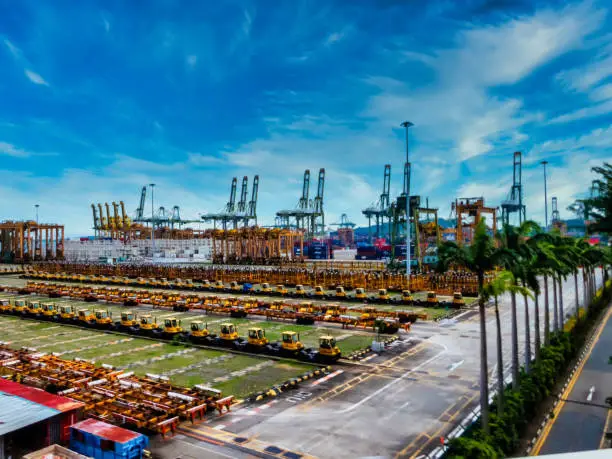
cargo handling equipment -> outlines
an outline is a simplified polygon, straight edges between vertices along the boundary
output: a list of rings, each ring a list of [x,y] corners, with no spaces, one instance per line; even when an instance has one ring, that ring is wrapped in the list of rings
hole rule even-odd
[[[0,375],[19,383],[35,387],[85,403],[85,415],[94,418],[114,424],[127,426],[141,431],[159,433],[163,436],[174,434],[180,421],[189,421],[193,423],[203,419],[206,414],[217,410],[220,414],[229,411],[234,400],[233,396],[225,397],[217,390],[203,386],[195,386],[191,389],[170,384],[166,378],[156,375],[149,374],[144,377],[135,376],[132,372],[117,370],[107,365],[100,367],[83,360],[65,360],[55,356],[24,349],[17,351],[0,344]]]

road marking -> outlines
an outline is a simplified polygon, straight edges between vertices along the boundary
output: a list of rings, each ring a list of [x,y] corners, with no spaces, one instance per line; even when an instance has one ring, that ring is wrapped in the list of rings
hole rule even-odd
[[[535,456],[539,455],[540,450],[546,441],[551,430],[569,395],[582,372],[584,366],[589,359],[593,350],[599,339],[612,313],[612,308],[610,308],[600,325],[589,347],[587,352],[563,394],[562,394],[560,402],[558,403],[544,429],[542,434],[534,446],[530,454],[530,455]]]
[[[231,456],[211,449],[182,440],[179,438],[178,440],[191,446],[192,447],[206,451],[215,455],[218,455],[227,458],[232,459],[236,456]],[[188,435],[192,438],[200,440],[196,437],[196,436]],[[181,434],[178,434],[185,436],[185,433]]]
[[[213,429],[218,430],[223,430],[226,426],[222,424],[220,424],[214,427],[213,428]]]
[[[608,413],[604,427],[602,437],[600,442],[599,449],[604,449],[606,440],[606,432],[607,434],[609,424],[612,417],[612,410],[609,410]]]
[[[449,373],[452,372],[464,363],[464,360],[460,360],[462,361],[452,364],[449,368]]]
[[[589,390],[589,392],[587,396],[586,400],[590,402],[591,400],[592,402],[593,395],[595,391],[595,386],[592,386]]]
[[[310,384],[310,386],[316,386],[329,380],[343,373],[345,371],[343,370],[336,370],[336,371],[317,380]]]
[[[378,357],[378,354],[375,354],[375,353],[361,360],[362,364],[364,362],[366,362],[376,357]]]
[[[423,366],[437,359],[448,350],[446,346],[442,345],[445,349],[443,350],[431,358],[424,362],[420,364],[416,367],[407,371],[398,378],[392,381],[385,385],[366,397],[365,397],[351,406],[339,412],[342,414],[345,414],[352,411],[379,394],[386,390],[390,387],[405,379],[409,374],[417,370]]]

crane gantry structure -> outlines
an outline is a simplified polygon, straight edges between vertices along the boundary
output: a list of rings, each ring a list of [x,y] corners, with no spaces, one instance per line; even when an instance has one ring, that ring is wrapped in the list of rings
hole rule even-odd
[[[221,229],[226,230],[231,228],[235,229],[248,227],[252,224],[257,226],[257,206],[259,182],[259,175],[254,175],[250,201],[248,198],[248,177],[244,176],[242,182],[239,202],[236,204],[237,186],[237,177],[233,178],[231,183],[229,200],[225,206],[220,212],[205,214],[201,216],[202,221],[208,222],[212,222],[214,229],[217,229],[217,225],[220,225]]]
[[[507,199],[501,203],[502,213],[502,223],[509,226],[511,214],[518,214],[518,225],[521,225],[526,219],[526,207],[523,203],[522,168],[522,153],[518,151],[513,154],[513,181],[510,192]]]
[[[386,217],[390,228],[391,223],[390,208],[390,191],[391,169],[391,165],[387,163],[384,167],[383,190],[377,202],[372,204],[367,208],[362,211],[362,213],[368,220],[368,236],[371,241],[372,237],[372,218],[375,222],[375,237],[379,238],[381,234],[381,227],[385,222]]]
[[[35,261],[64,260],[64,226],[57,224],[39,223],[35,221],[5,221],[0,223],[0,256],[2,262],[21,263]]]
[[[314,199],[309,199],[310,187],[310,170],[305,170],[303,181],[302,194],[298,201],[297,206],[293,209],[281,210],[276,213],[276,226],[285,229],[292,229],[304,231],[307,237],[323,234],[325,230],[324,197],[325,173],[325,169],[321,168],[319,171],[317,187],[317,193]]]

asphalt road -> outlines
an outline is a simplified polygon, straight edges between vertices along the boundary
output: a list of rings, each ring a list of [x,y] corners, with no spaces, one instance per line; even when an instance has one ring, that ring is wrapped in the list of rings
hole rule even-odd
[[[559,411],[551,425],[545,428],[542,441],[534,447],[534,454],[549,454],[593,450],[599,448],[609,411],[605,405],[605,399],[612,395],[612,366],[607,362],[612,352],[612,320],[609,320],[612,313],[611,309],[607,315],[601,333],[595,336],[594,344],[583,366],[570,383],[566,392],[563,396]]]
[[[304,383],[297,391],[283,394],[272,404],[246,406],[220,418],[213,417],[205,424],[216,430],[257,439],[289,450],[303,452],[320,458],[351,457],[415,457],[432,451],[478,403],[479,387],[479,354],[480,334],[477,314],[468,311],[461,319],[448,322],[417,322],[408,334],[401,332],[402,341],[386,352],[356,366],[336,366],[342,373],[314,387]],[[505,377],[510,374],[511,332],[510,297],[505,295],[500,300]],[[496,372],[495,321],[493,307],[487,310],[487,343],[490,381],[493,385]],[[517,307],[519,350],[522,366],[525,347],[525,314],[523,299],[519,297]],[[572,314],[575,309],[575,295],[573,277],[564,282],[563,294],[565,315]],[[534,303],[529,300],[531,338],[533,347]],[[540,297],[540,328],[544,327],[544,302]],[[582,302],[582,284],[580,279],[578,296]],[[187,437],[188,442],[197,442],[197,438]],[[551,322],[553,297],[550,293]],[[200,443],[202,447],[209,448],[210,444]]]

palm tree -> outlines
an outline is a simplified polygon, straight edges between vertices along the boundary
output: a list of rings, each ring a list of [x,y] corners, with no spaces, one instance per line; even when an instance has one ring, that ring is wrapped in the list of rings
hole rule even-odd
[[[518,227],[513,227],[509,225],[505,225],[502,232],[499,236],[502,247],[515,254],[510,264],[506,264],[505,268],[511,271],[514,275],[516,281],[525,279],[525,265],[524,260],[530,258],[533,252],[530,246],[526,244],[526,237],[532,233],[540,231],[539,225],[532,221],[525,221]],[[512,366],[513,384],[515,388],[518,388],[519,382],[518,328],[517,320],[516,299],[516,291],[511,291],[512,333]],[[525,314],[526,318],[525,337],[525,348],[526,358],[530,360],[530,353],[531,347],[529,313],[527,300],[525,298]]]
[[[522,287],[517,286],[514,276],[511,271],[502,271],[499,275],[484,287],[483,294],[486,298],[494,297],[497,338],[496,346],[497,352],[497,408],[499,417],[503,414],[504,408],[504,394],[503,353],[501,324],[498,301],[498,297],[507,292],[512,292],[524,294],[531,294]]]
[[[485,277],[486,273],[492,271],[499,264],[500,258],[505,252],[496,250],[491,237],[487,234],[487,229],[484,220],[477,222],[471,246],[459,245],[451,241],[447,241],[441,244],[438,250],[439,265],[438,263],[438,271],[446,271],[452,266],[461,267],[477,275],[479,297],[478,301],[480,329],[480,394],[481,416],[483,430],[488,434],[488,412],[489,408],[487,351],[486,328],[485,301],[486,295],[484,289]]]

